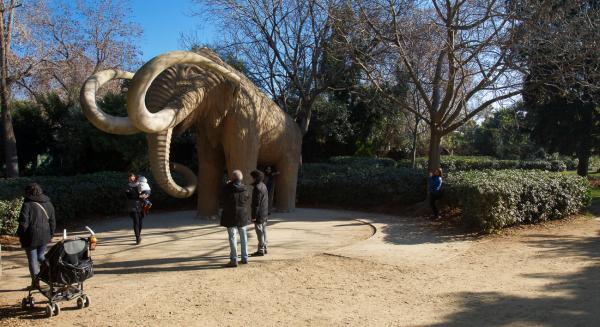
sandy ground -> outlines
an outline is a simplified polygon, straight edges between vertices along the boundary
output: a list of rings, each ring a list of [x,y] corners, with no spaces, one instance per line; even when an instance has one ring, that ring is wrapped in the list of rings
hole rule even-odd
[[[279,326],[600,326],[600,221],[593,217],[581,217],[564,222],[510,230],[502,235],[475,237],[440,228],[416,218],[330,210],[300,209],[296,213],[276,215],[270,225],[270,254],[234,269],[221,267],[229,259],[225,230],[212,222],[193,219],[193,211],[151,215],[145,222],[143,244],[135,247],[127,218],[109,220],[92,226],[98,231],[99,247],[93,254],[96,275],[85,283],[93,304],[88,308],[77,310],[74,302],[63,302],[61,315],[49,319],[43,318],[43,305],[31,311],[21,311],[19,301],[27,293],[22,290],[28,281],[25,256],[22,251],[3,251],[0,281],[0,326],[11,326]],[[250,245],[253,251],[257,240],[251,231]]]

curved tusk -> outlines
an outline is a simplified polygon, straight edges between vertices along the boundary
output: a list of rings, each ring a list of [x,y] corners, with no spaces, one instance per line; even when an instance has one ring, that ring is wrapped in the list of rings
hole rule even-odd
[[[186,198],[191,196],[196,190],[198,181],[196,175],[188,168],[180,164],[170,162],[170,146],[172,134],[172,128],[165,131],[153,134],[147,134],[149,156],[151,169],[156,181],[165,192],[170,195],[177,198]],[[171,170],[180,173],[184,178],[185,185],[181,186],[176,183],[172,177]]]
[[[89,77],[84,84],[80,93],[80,101],[83,113],[90,122],[99,129],[105,132],[113,134],[128,135],[135,134],[141,132],[132,123],[128,117],[121,117],[109,115],[97,107],[96,98],[96,93],[101,86],[114,79],[130,79],[135,75],[132,73],[113,69],[98,72]]]
[[[240,83],[240,77],[226,68],[203,56],[192,52],[178,51],[173,51],[158,56],[152,59],[138,70],[133,77],[128,93],[128,116],[136,127],[141,130],[148,133],[157,133],[174,127],[186,118],[192,108],[188,108],[188,110],[177,108],[165,108],[158,112],[153,113],[148,110],[145,104],[146,94],[154,79],[165,70],[175,65],[182,64],[190,64],[197,65],[220,75],[238,84]]]

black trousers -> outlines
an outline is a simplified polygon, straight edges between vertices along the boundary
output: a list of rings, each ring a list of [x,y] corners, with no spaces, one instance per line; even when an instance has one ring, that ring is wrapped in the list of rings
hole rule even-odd
[[[433,213],[436,218],[439,214],[439,210],[436,205],[436,201],[440,199],[442,197],[442,193],[440,192],[433,192],[431,193],[430,194],[430,205]]]
[[[138,211],[133,211],[129,213],[129,214],[133,221],[133,227],[136,239],[137,240],[139,240],[141,235],[142,228],[142,224],[144,216],[142,212]]]

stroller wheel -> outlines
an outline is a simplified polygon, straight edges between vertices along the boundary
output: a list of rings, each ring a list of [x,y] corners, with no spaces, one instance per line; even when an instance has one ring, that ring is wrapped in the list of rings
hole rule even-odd
[[[78,309],[82,309],[84,306],[86,301],[84,301],[83,297],[79,297],[78,299],[77,297],[77,307]]]
[[[35,302],[33,298],[34,297],[25,297],[27,298],[23,298],[21,302],[21,308],[24,309],[30,309],[34,308]]]
[[[53,311],[53,307],[50,303],[46,305],[45,310],[46,317],[48,318],[52,317],[53,313],[54,309]]]
[[[58,303],[54,303],[53,306],[53,312],[55,316],[59,315],[60,313],[60,307]]]
[[[86,295],[83,296],[84,300],[84,305],[85,307],[89,307],[91,302],[90,298]]]

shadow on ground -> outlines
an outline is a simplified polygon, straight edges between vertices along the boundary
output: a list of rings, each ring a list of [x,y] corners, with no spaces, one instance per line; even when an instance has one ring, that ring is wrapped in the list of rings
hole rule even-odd
[[[460,293],[455,295],[460,304],[460,311],[447,317],[445,322],[433,326],[487,326],[491,327],[512,325],[516,326],[529,325],[556,327],[569,326],[598,326],[600,322],[600,312],[598,296],[600,295],[600,236],[586,238],[550,235],[532,235],[526,243],[534,247],[542,249],[539,255],[551,258],[580,257],[591,263],[576,273],[524,275],[528,278],[540,278],[551,281],[544,291],[543,296],[533,297],[522,297],[494,292],[480,293]]]
[[[10,306],[4,306],[0,307],[0,322],[5,319],[14,318],[29,320],[46,319],[46,316],[44,307],[39,305],[32,309],[22,309],[20,305],[14,305]]]
[[[401,245],[412,245],[428,243],[441,243],[465,241],[474,239],[479,234],[469,232],[457,227],[446,221],[432,221],[425,217],[398,217],[387,221],[381,231],[384,235],[384,241],[392,244]]]

